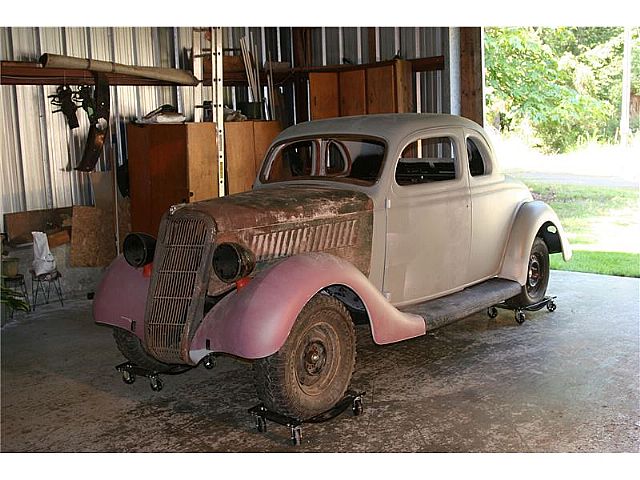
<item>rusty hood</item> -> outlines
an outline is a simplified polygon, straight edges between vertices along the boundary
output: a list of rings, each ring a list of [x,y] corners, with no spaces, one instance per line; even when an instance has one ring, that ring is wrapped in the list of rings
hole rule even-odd
[[[359,191],[316,186],[289,186],[283,187],[269,187],[186,205],[178,211],[176,215],[196,211],[205,214],[213,219],[216,225],[216,243],[235,242],[243,245],[254,254],[257,264],[256,272],[285,257],[312,252],[327,252],[349,261],[367,276],[370,269],[372,233],[373,227],[373,203],[370,197]],[[225,288],[213,274],[209,286],[209,293],[214,294]]]
[[[372,200],[365,194],[357,191],[310,186],[286,186],[260,189],[199,202],[185,206],[186,209],[192,209],[205,213],[214,219],[216,223],[218,235],[249,229],[261,228],[281,224],[292,224],[317,220],[332,220],[344,216],[373,210]]]

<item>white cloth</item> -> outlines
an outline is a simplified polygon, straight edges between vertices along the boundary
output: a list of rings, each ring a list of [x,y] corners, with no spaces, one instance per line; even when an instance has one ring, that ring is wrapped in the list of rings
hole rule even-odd
[[[34,259],[32,265],[34,271],[37,276],[52,272],[57,268],[55,259],[50,251],[46,234],[42,232],[32,232],[33,240],[33,247]]]

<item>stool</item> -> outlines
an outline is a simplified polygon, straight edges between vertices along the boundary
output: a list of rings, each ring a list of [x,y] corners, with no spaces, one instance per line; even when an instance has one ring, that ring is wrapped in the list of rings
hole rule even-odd
[[[45,303],[48,304],[50,295],[51,285],[53,285],[62,306],[63,306],[63,300],[62,291],[60,283],[61,273],[56,269],[54,271],[39,275],[35,274],[34,270],[30,270],[31,276],[32,302],[33,300],[32,308],[35,312],[35,309],[37,302],[38,293],[41,289],[43,295],[45,296]],[[46,283],[47,287],[45,291],[44,283]]]
[[[26,285],[23,274],[17,274],[14,276],[7,276],[3,277],[3,281],[5,286],[10,289],[21,295],[25,300],[31,311],[31,307],[28,294]],[[11,319],[14,312],[12,308],[11,313]]]

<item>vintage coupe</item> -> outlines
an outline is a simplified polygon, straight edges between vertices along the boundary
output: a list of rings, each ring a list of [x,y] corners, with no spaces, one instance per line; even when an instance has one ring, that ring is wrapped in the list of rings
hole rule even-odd
[[[124,242],[124,255],[112,261],[93,302],[95,322],[113,327],[117,347],[131,363],[155,373],[212,363],[213,355],[226,354],[252,360],[258,397],[269,409],[304,420],[330,408],[344,396],[355,368],[356,348],[353,317],[366,318],[375,343],[386,344],[411,338],[504,301],[517,308],[543,300],[549,277],[549,253],[562,253],[566,261],[572,254],[558,217],[546,203],[533,200],[526,186],[499,173],[489,140],[480,125],[457,116],[429,114],[383,114],[306,122],[286,129],[275,139],[263,162],[252,191],[196,203],[173,206],[165,213],[156,239],[143,234],[130,234]]]

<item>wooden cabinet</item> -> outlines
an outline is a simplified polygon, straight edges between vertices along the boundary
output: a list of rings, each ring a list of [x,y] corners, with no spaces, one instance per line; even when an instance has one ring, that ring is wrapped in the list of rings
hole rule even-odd
[[[309,72],[310,112],[312,120],[342,116],[382,113],[400,113],[414,111],[412,106],[413,76],[411,63],[403,60],[395,60],[381,63],[348,67],[341,67],[333,71]]]
[[[225,146],[227,181],[227,190],[228,194],[238,193],[251,190],[254,181],[263,159],[271,143],[281,130],[280,123],[276,121],[245,121],[241,122],[225,122]]]
[[[131,208],[131,221],[132,231],[143,232],[156,236],[162,215],[173,204],[192,202],[218,197],[217,152],[215,123],[186,123],[178,124],[127,125],[127,139]]]

